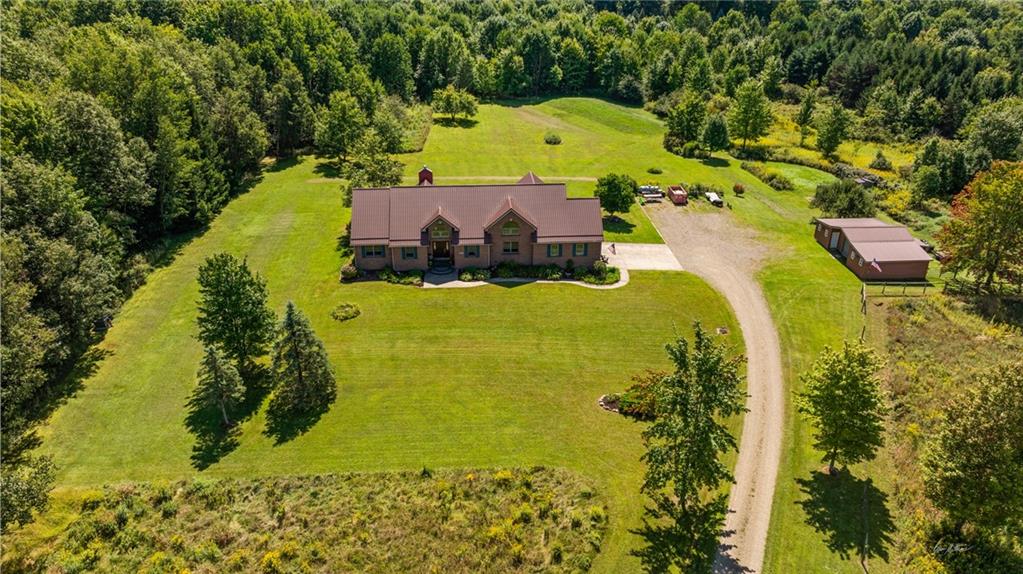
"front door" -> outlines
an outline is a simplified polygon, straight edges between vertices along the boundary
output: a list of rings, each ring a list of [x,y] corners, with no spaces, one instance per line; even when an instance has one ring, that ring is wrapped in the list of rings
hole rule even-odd
[[[837,246],[839,238],[839,232],[836,230],[832,230],[831,234],[830,243],[830,249],[834,250]]]
[[[432,247],[433,257],[445,259],[450,258],[450,241],[432,241]]]

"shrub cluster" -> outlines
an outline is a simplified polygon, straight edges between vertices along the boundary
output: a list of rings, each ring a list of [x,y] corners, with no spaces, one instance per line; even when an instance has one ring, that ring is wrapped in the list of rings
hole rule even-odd
[[[423,272],[419,270],[411,270],[402,272],[394,271],[391,267],[387,267],[377,273],[379,278],[389,283],[404,285],[422,286],[423,282]]]
[[[353,319],[361,314],[361,310],[356,304],[350,303],[341,303],[334,308],[331,312],[331,317],[340,322],[347,321]]]
[[[745,191],[745,187],[743,184],[739,183],[735,183],[733,186],[733,193],[737,196],[741,196],[743,195]]]
[[[544,139],[545,143],[549,145],[558,145],[562,143],[561,137],[556,133],[552,131],[545,132]]]
[[[648,173],[657,175],[658,174],[662,174],[663,172],[662,168],[656,167],[651,167],[647,169]]]
[[[466,282],[473,281],[485,281],[490,279],[492,275],[490,270],[485,268],[479,268],[469,267],[462,270],[459,274],[459,280]]]
[[[573,270],[573,278],[580,281],[590,284],[599,285],[607,285],[617,283],[620,279],[620,271],[617,267],[609,266],[604,260],[596,260],[591,268],[578,267]]]
[[[774,170],[768,169],[761,165],[744,161],[740,164],[742,168],[773,188],[780,191],[795,189],[793,183],[786,177]]]
[[[342,281],[350,281],[355,279],[360,275],[358,268],[353,264],[350,263],[345,265],[341,268],[340,275]]]
[[[695,198],[702,199],[705,197],[705,193],[712,192],[716,194],[723,199],[725,195],[724,189],[718,186],[711,184],[694,183],[686,188],[690,190],[689,197],[690,201]]]

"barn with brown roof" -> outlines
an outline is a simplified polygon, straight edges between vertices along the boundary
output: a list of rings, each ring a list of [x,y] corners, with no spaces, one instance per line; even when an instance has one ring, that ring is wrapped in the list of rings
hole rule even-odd
[[[905,227],[886,223],[874,218],[817,218],[814,236],[819,243],[841,259],[850,270],[863,280],[883,281],[888,280],[925,280],[931,256],[925,251],[920,241],[912,236]]]
[[[389,266],[396,270],[440,268],[490,267],[506,261],[529,265],[555,264],[564,267],[570,259],[575,266],[590,266],[600,257],[603,234],[600,206],[597,198],[568,198],[564,183],[548,184],[531,172],[514,184],[435,185],[432,172],[424,167],[419,176],[420,185],[357,189],[352,191],[351,245],[355,248],[355,266],[365,270],[378,270]]]

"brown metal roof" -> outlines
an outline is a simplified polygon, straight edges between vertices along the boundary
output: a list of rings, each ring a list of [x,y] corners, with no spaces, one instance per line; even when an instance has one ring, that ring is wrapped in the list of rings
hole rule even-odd
[[[875,218],[818,218],[817,221],[829,227],[842,229],[855,228],[880,227],[890,227],[890,225]]]
[[[517,184],[543,184],[544,182],[530,170],[528,173],[518,180]]]
[[[853,250],[866,261],[891,262],[930,261],[931,257],[920,246],[917,241],[895,241],[891,242],[870,242],[852,243]]]
[[[906,228],[899,226],[886,226],[884,227],[856,227],[843,229],[842,233],[849,241],[857,243],[862,242],[897,241],[917,241]]]
[[[539,243],[602,241],[603,235],[600,206],[596,198],[567,198],[565,184],[524,183],[508,184],[408,186],[353,190],[351,244],[356,245],[386,244],[394,246],[420,244],[424,222],[431,222],[438,214],[459,226],[459,243],[472,244],[484,243],[484,231],[493,220],[511,209],[535,226]]]

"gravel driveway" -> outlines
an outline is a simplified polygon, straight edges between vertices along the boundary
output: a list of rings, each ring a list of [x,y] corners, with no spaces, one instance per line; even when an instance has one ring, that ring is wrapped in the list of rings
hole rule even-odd
[[[784,409],[783,383],[779,339],[768,305],[754,276],[769,254],[767,246],[751,231],[736,224],[728,213],[696,213],[668,204],[643,207],[684,270],[702,277],[730,302],[742,331],[747,351],[747,407],[735,471],[736,483],[732,486],[724,532],[713,571],[717,573],[761,572],[782,442]]]

